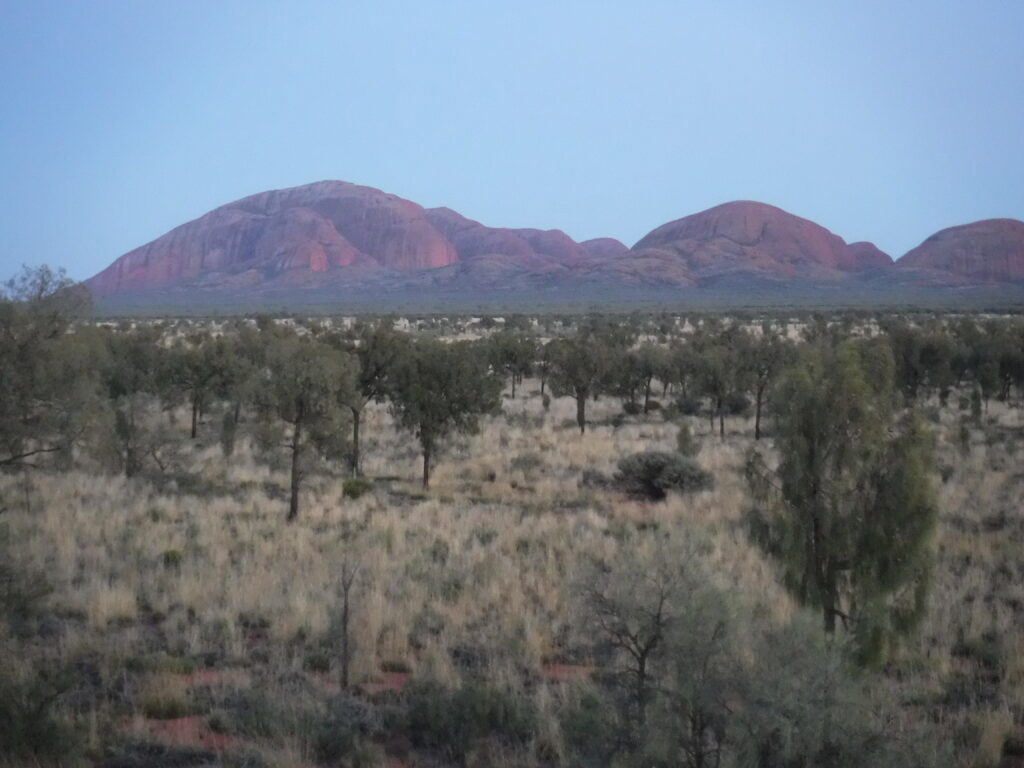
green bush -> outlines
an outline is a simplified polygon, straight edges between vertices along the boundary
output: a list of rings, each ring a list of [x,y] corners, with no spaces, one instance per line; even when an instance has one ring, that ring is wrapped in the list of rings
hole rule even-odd
[[[78,745],[79,735],[68,721],[57,715],[53,708],[63,691],[70,689],[71,682],[63,673],[55,675],[37,674],[24,679],[13,679],[0,668],[0,764],[6,759],[24,759],[24,763],[11,762],[11,764],[35,765],[44,760],[57,760],[72,755]]]
[[[495,688],[479,682],[467,682],[459,689],[449,689],[436,682],[413,681],[406,689],[408,705],[405,718],[405,728],[410,739],[417,745],[440,751],[451,759],[461,762],[477,742],[486,738],[496,738],[509,745],[525,745],[536,734],[538,726],[537,713],[531,701],[523,695],[513,691]]]
[[[701,399],[689,396],[684,396],[676,399],[675,406],[679,413],[686,416],[692,416],[697,415],[702,412],[703,403]]]
[[[229,410],[225,414],[222,421],[220,435],[220,442],[222,454],[225,458],[230,458],[233,454],[235,447],[237,431],[237,425],[233,411]]]
[[[304,661],[304,668],[309,671],[319,673],[327,673],[330,671],[331,659],[329,655],[324,649],[310,650],[306,655]]]
[[[372,482],[364,478],[349,478],[344,481],[343,486],[343,496],[347,498],[356,499],[361,497],[372,490],[373,486]]]
[[[161,555],[161,561],[164,567],[170,569],[176,569],[180,567],[183,559],[183,554],[178,550],[174,549],[170,549],[164,551]]]
[[[681,424],[677,433],[677,450],[681,455],[692,458],[698,454],[701,448],[701,442],[693,434],[687,422]]]
[[[377,712],[372,706],[343,692],[329,702],[327,715],[316,730],[313,742],[315,754],[320,763],[326,765],[346,765],[355,768],[367,768],[381,762],[380,750],[369,740],[382,733],[382,722]]]
[[[728,395],[724,398],[723,405],[724,410],[727,415],[736,416],[745,416],[750,413],[752,405],[750,399],[744,394],[739,392],[735,392]]]
[[[699,467],[696,462],[689,458],[675,453],[649,451],[635,454],[621,460],[618,466],[619,470],[615,477],[615,485],[631,496],[651,500],[660,500],[665,498],[668,492],[673,491],[684,493],[704,490],[712,487],[713,479],[709,473]]]

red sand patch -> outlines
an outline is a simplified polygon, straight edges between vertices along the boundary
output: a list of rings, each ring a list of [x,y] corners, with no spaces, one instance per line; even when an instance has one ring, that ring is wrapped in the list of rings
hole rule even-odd
[[[208,726],[203,716],[190,716],[164,720],[138,718],[126,722],[126,730],[140,731],[152,738],[170,745],[200,747],[216,751],[222,751],[235,745],[238,741],[231,737],[213,732]]]
[[[564,682],[588,678],[593,672],[594,668],[592,666],[559,664],[546,664],[543,668],[543,675],[547,680],[557,682]]]
[[[373,696],[382,693],[386,691],[399,692],[403,690],[410,677],[410,673],[400,672],[382,672],[376,679],[363,683],[360,687],[363,693],[369,696]]]

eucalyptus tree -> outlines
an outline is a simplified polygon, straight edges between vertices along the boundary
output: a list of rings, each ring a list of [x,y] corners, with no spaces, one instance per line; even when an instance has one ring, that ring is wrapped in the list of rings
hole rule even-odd
[[[469,342],[445,343],[425,336],[411,344],[395,368],[390,397],[393,412],[400,426],[414,433],[420,444],[423,463],[422,484],[425,489],[429,487],[432,464],[446,437],[453,432],[476,432],[481,415],[496,411],[500,406],[501,380],[490,370],[486,356],[480,348]]]
[[[292,522],[299,514],[301,484],[305,473],[306,455],[311,447],[323,451],[343,431],[346,412],[338,405],[352,397],[359,364],[356,358],[308,336],[299,336],[289,331],[279,331],[270,335],[266,352],[266,364],[256,396],[260,416],[270,428],[284,432],[278,438],[290,454],[290,490],[287,520]]]
[[[349,410],[352,422],[351,445],[349,456],[349,470],[355,476],[361,475],[361,428],[364,409],[371,402],[381,402],[388,396],[391,379],[398,362],[408,351],[408,339],[406,335],[396,331],[390,321],[382,320],[377,323],[357,326],[353,339],[347,340],[337,337],[331,340],[334,345],[346,350],[358,359],[359,367],[354,388],[341,390],[344,400],[341,404]]]
[[[229,375],[233,367],[228,359],[230,353],[228,345],[222,338],[215,338],[206,334],[196,334],[171,349],[167,362],[168,386],[187,401],[190,411],[190,438],[196,439],[199,420],[213,395],[224,388],[221,382]]]
[[[576,419],[581,435],[586,432],[586,405],[589,398],[598,394],[612,369],[614,355],[612,346],[596,332],[582,328],[575,336],[552,341],[550,384],[552,392],[557,396],[569,396],[576,401]]]
[[[0,288],[0,467],[27,466],[48,455],[66,452],[84,431],[89,415],[97,406],[98,388],[96,361],[74,337],[74,322],[88,314],[91,304],[87,292],[73,284],[63,272],[44,267],[32,269],[25,266],[19,275]]]
[[[897,410],[891,350],[884,342],[848,341],[836,346],[827,342],[811,344],[783,374],[771,397],[776,446],[781,459],[776,470],[770,471],[758,453],[751,453],[747,469],[753,492],[763,506],[759,539],[783,563],[785,584],[801,603],[819,610],[826,633],[834,633],[839,622],[853,632],[864,660],[880,658],[892,638],[910,630],[922,618],[931,566],[931,534],[937,518],[931,476],[932,440],[915,413]]]
[[[769,389],[785,363],[792,349],[774,327],[767,321],[762,325],[761,333],[750,338],[743,348],[743,357],[742,364],[746,369],[746,377],[753,391],[755,404],[755,440],[760,440],[763,406]]]
[[[505,329],[491,336],[487,341],[488,353],[492,367],[511,383],[511,397],[515,399],[517,383],[521,383],[524,377],[530,374],[538,351],[536,341],[524,332]]]

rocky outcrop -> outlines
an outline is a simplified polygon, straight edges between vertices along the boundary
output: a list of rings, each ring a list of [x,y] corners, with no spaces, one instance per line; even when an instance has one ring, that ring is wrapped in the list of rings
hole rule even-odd
[[[765,277],[821,279],[838,277],[844,272],[861,270],[859,257],[877,260],[881,252],[868,254],[860,245],[852,251],[843,239],[817,224],[793,215],[773,206],[751,201],[734,201],[662,225],[641,239],[634,247],[634,253],[654,250],[676,254],[697,279],[714,278],[737,273],[748,273]]]
[[[454,246],[428,221],[424,209],[415,203],[371,188],[333,180],[299,187],[262,193],[223,206],[125,255],[87,282],[94,293],[103,294],[167,287],[195,278],[229,280],[241,273],[257,272],[266,282],[296,271],[322,273],[362,262],[364,266],[400,271],[438,268],[453,264],[458,258]]]
[[[1024,282],[1024,222],[1013,219],[990,219],[945,229],[931,236],[896,262],[900,269],[927,270],[945,272],[970,281],[999,282]]]
[[[244,298],[310,296],[327,297],[361,291],[465,291],[554,291],[568,294],[585,289],[608,296],[620,289],[634,291],[709,288],[718,291],[789,290],[789,282],[837,288],[872,286],[961,286],[984,281],[1024,281],[1024,222],[1004,219],[981,222],[938,232],[897,263],[870,242],[848,243],[823,227],[770,205],[748,201],[730,202],[659,226],[631,248],[610,237],[577,242],[560,230],[489,227],[447,208],[425,209],[415,203],[373,188],[337,181],[324,182],[252,195],[214,210],[117,259],[87,283],[98,298],[162,292],[162,300],[174,304],[173,294],[229,295]]]
[[[892,257],[879,249],[872,242],[854,242],[847,245],[839,268],[848,272],[858,272],[876,269],[882,269],[892,266],[893,262]]]

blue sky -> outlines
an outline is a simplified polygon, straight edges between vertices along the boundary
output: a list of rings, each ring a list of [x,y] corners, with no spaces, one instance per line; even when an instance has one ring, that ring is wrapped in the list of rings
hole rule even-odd
[[[445,205],[492,226],[559,227],[578,239],[613,235],[631,244],[656,225],[731,199],[761,199],[818,222],[850,241],[869,239],[897,257],[940,228],[983,218],[1024,218],[1024,2],[1013,0],[858,2],[716,0],[505,2],[311,2],[104,0],[0,1],[0,277],[13,273],[21,263],[64,265],[73,277],[86,278],[123,253],[218,205],[252,193],[329,178],[371,185],[430,206]]]

